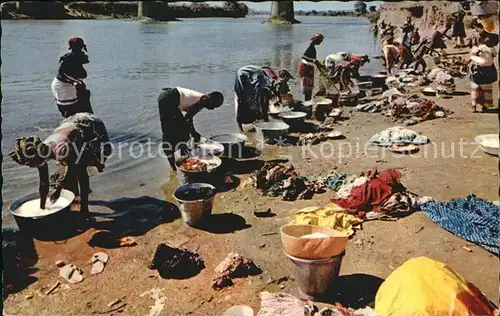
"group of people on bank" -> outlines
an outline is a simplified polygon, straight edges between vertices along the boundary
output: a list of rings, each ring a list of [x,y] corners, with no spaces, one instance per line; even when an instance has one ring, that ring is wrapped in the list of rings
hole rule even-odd
[[[111,153],[108,133],[104,124],[94,113],[90,101],[90,92],[86,86],[87,71],[84,66],[89,60],[86,44],[82,38],[76,37],[68,41],[70,52],[60,57],[58,70],[51,86],[56,105],[63,119],[59,126],[45,140],[35,136],[17,138],[14,149],[9,156],[19,164],[38,169],[39,178],[40,208],[45,209],[48,199],[53,202],[58,199],[63,188],[71,189],[79,201],[81,212],[88,213],[88,197],[91,192],[87,167],[96,167],[101,173]],[[175,152],[185,153],[187,149],[186,143],[192,138],[197,143],[201,137],[193,125],[193,117],[203,109],[214,110],[224,103],[224,96],[218,91],[204,93],[181,87],[163,88],[158,98],[159,114],[163,139],[163,149],[173,170],[176,170],[175,159]],[[243,131],[243,125],[252,123],[258,120],[268,120],[268,111],[271,100],[279,101],[291,96],[288,81],[294,78],[285,68],[277,71],[269,67],[249,65],[238,69],[234,87],[237,125]],[[311,44],[306,51],[299,66],[299,75],[303,94],[306,101],[311,98],[314,85],[314,65],[322,65],[317,60],[315,46],[323,42],[323,35],[317,34],[311,40]],[[56,161],[65,168],[64,174],[57,179],[49,178],[48,161]],[[48,197],[52,179],[56,180],[54,192]],[[329,66],[333,69],[332,62],[338,62],[330,55]],[[352,56],[344,56],[347,61]]]
[[[493,85],[498,79],[498,72],[494,64],[494,59],[497,55],[496,47],[500,41],[496,24],[493,19],[473,20],[471,24],[473,31],[468,39],[464,21],[465,17],[470,14],[467,0],[458,4],[457,11],[450,16],[443,29],[436,29],[430,38],[421,39],[418,30],[412,22],[412,18],[408,17],[406,21],[401,27],[401,37],[396,41],[394,31],[398,28],[382,21],[379,25],[387,73],[391,75],[396,67],[402,69],[410,67],[417,71],[421,66],[423,74],[428,69],[424,57],[428,55],[435,56],[442,56],[442,52],[447,46],[444,39],[456,40],[454,48],[470,48],[470,55],[468,67],[468,77],[471,82],[471,104],[473,112],[485,112],[488,106],[493,105]],[[451,37],[446,34],[452,29]]]

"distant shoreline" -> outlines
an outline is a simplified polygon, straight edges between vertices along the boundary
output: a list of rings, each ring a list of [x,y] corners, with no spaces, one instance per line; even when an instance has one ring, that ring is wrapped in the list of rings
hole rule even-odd
[[[62,20],[85,19],[141,19],[138,15],[138,2],[122,1],[110,2],[112,1],[86,2],[33,2],[21,2],[19,6],[14,2],[3,2],[1,5],[1,18],[4,20],[25,20],[29,19],[42,20]],[[196,3],[189,5],[175,5],[161,6],[161,10],[153,9],[155,17],[144,17],[160,21],[174,21],[178,18],[243,18],[247,16],[249,11],[246,5],[239,3],[221,6],[212,6],[202,3]]]

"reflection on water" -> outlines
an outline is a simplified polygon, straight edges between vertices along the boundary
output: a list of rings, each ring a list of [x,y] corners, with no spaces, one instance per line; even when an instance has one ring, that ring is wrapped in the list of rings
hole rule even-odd
[[[59,57],[67,51],[67,39],[76,36],[84,37],[89,50],[88,85],[92,93],[92,102],[95,112],[104,121],[113,142],[145,141],[149,138],[157,140],[162,139],[158,118],[157,97],[162,88],[181,86],[205,92],[219,90],[227,97],[224,105],[216,111],[202,111],[194,120],[200,133],[207,136],[215,133],[236,131],[232,99],[235,74],[239,67],[250,64],[287,68],[295,78],[289,84],[295,96],[301,96],[297,75],[297,65],[313,34],[320,32],[325,35],[325,41],[317,48],[320,59],[331,52],[344,51],[380,55],[380,49],[373,40],[370,25],[366,19],[347,17],[301,17],[302,24],[290,26],[276,26],[261,23],[267,18],[253,16],[246,19],[188,19],[179,22],[161,23],[110,20],[90,21],[2,21],[3,35],[2,57],[4,62],[2,72],[4,100],[2,105],[3,117],[4,155],[11,150],[16,137],[32,134],[46,136],[58,123],[60,119],[50,88]],[[133,185],[151,175],[138,173],[138,169],[149,163],[149,169],[162,168],[157,174],[166,174],[164,161],[147,158],[134,159],[127,154],[120,159],[112,158],[107,165],[105,173],[91,179],[93,187],[105,183],[106,188]],[[38,181],[36,170],[15,165],[7,156],[4,162],[4,199],[7,203],[19,195],[36,190]],[[380,67],[380,60],[372,59],[372,63],[364,71],[373,72]]]

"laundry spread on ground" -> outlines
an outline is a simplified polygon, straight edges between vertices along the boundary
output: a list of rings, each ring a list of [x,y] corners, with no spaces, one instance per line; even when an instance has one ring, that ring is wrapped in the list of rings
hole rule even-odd
[[[395,121],[400,121],[405,125],[413,125],[428,120],[445,117],[453,112],[451,112],[437,105],[434,101],[414,95],[415,96],[405,97],[401,96],[394,99],[386,110],[381,113]]]
[[[395,127],[388,128],[374,135],[367,143],[373,146],[386,147],[395,146],[403,146],[411,144],[416,145],[424,145],[430,142],[429,138],[423,135],[418,134],[414,131],[407,129],[401,126],[393,126]]]
[[[387,169],[379,173],[374,166],[370,171],[364,172],[359,175],[353,175],[346,177],[343,185],[339,186],[334,195],[332,202],[354,214],[368,220],[386,217],[398,217],[419,210],[420,204],[424,203],[432,199],[428,197],[421,197],[408,191],[400,182],[401,173],[394,169]]]
[[[312,225],[330,228],[345,235],[350,236],[354,233],[354,229],[359,227],[359,226],[364,220],[350,213],[343,208],[333,203],[331,203],[322,208],[318,207],[310,207],[299,210],[295,212],[291,225]]]
[[[471,195],[464,199],[456,199],[447,203],[434,201],[421,205],[421,209],[423,213],[438,225],[463,239],[475,243],[500,257],[500,206],[479,198],[474,195]]]
[[[257,315],[258,316],[314,316],[314,307],[311,302],[305,300],[301,300],[289,294],[285,293],[277,293],[263,292],[260,294],[261,302],[261,308]]]
[[[289,201],[293,201],[297,199],[311,199],[315,193],[323,193],[325,190],[321,184],[317,184],[305,177],[299,175],[294,168],[293,165],[285,165],[280,163],[270,162],[266,162],[260,170],[253,173],[251,177],[254,186],[259,194],[267,196],[276,197],[281,196],[283,200]]]

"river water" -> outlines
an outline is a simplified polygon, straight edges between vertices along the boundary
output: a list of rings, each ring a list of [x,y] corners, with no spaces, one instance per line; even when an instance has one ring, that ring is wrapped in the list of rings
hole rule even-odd
[[[5,206],[21,195],[37,190],[38,182],[37,170],[14,164],[6,155],[13,147],[16,137],[35,134],[41,137],[48,135],[61,119],[52,96],[50,85],[56,71],[59,56],[67,52],[67,39],[76,36],[84,38],[88,46],[90,63],[86,66],[88,73],[88,87],[92,94],[91,101],[95,112],[105,123],[113,143],[153,140],[161,139],[157,105],[157,97],[163,87],[181,86],[204,92],[219,90],[227,97],[223,106],[215,111],[202,111],[195,119],[195,124],[202,135],[237,131],[234,117],[233,88],[236,69],[249,64],[285,67],[295,76],[298,62],[312,35],[321,31],[326,39],[318,49],[318,57],[322,58],[331,52],[346,51],[367,54],[371,56],[380,55],[380,48],[374,39],[368,21],[362,18],[344,17],[299,17],[303,24],[288,26],[275,26],[263,23],[267,16],[252,16],[245,19],[187,19],[178,22],[160,23],[112,20],[70,21],[2,21],[3,35],[2,42],[3,126],[4,182],[3,195]],[[105,172],[91,179],[92,186],[113,193],[122,186],[136,186],[139,181],[147,182],[153,177],[166,177],[165,159],[144,157],[132,158],[125,149],[122,158],[112,157],[108,163]],[[368,73],[376,72],[380,67],[380,60],[374,59],[363,70]],[[290,83],[294,96],[301,97],[297,78]]]

